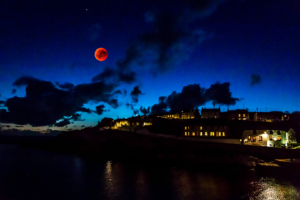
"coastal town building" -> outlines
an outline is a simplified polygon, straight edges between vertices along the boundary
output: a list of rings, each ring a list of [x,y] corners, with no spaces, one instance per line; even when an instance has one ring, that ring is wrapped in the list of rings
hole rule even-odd
[[[201,111],[201,118],[207,119],[214,118],[220,118],[220,107],[216,109],[210,109],[202,108]]]
[[[228,138],[229,136],[229,129],[228,124],[226,120],[212,120],[208,119],[206,120],[200,119],[202,120],[191,120],[183,122],[183,128],[182,135],[185,136],[209,138],[220,138],[218,137]]]
[[[227,113],[227,119],[230,120],[249,120],[249,113],[247,109],[239,109],[235,110],[228,110]]]
[[[195,109],[191,110],[187,110],[181,111],[181,117],[179,118],[184,119],[194,119],[199,118],[199,111],[198,109]]]
[[[299,138],[300,128],[300,124],[290,121],[289,120],[289,115],[281,112],[250,112],[246,109],[228,110],[222,113],[219,106],[219,108],[210,109],[202,108],[200,116],[198,109],[190,110],[186,110],[179,112],[167,113],[163,113],[159,115],[137,116],[126,119],[118,119],[114,121],[113,129],[136,132],[137,130],[141,132],[150,132],[178,136],[186,138],[194,138],[198,140],[226,143],[249,145],[259,146],[278,147],[278,148],[297,145],[297,135]]]
[[[159,117],[167,119],[180,119],[180,114],[178,113],[166,113],[161,116],[159,116]]]
[[[116,129],[120,128],[124,126],[129,126],[130,122],[129,119],[124,119],[126,118],[122,119],[116,119],[115,121],[114,128]]]

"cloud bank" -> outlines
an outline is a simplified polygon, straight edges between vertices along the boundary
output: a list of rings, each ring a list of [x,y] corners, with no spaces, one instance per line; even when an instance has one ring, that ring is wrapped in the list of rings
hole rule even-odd
[[[178,93],[174,91],[169,96],[165,96],[159,97],[159,103],[152,106],[151,109],[151,114],[165,113],[168,109],[172,112],[178,112],[189,109],[194,109],[210,101],[214,101],[220,105],[235,105],[237,101],[242,100],[238,98],[233,98],[231,93],[229,89],[230,85],[229,82],[222,83],[216,82],[218,83],[212,84],[209,89],[201,88],[199,84],[193,84],[183,87],[182,91]]]
[[[117,99],[114,99],[112,92],[116,88],[117,84],[107,84],[102,81],[93,83],[75,85],[71,91],[68,83],[66,87],[63,86],[64,89],[68,88],[68,90],[62,90],[57,88],[51,82],[39,80],[31,77],[21,77],[14,82],[13,86],[26,86],[26,97],[17,97],[9,98],[4,105],[9,109],[0,109],[0,122],[9,123],[13,123],[22,125],[29,124],[33,126],[53,125],[60,126],[68,124],[67,120],[81,120],[80,115],[76,112],[84,112],[91,113],[91,110],[82,106],[90,101],[96,102],[104,102],[116,109],[119,105]],[[66,118],[66,119],[59,123],[55,121]],[[58,86],[62,88],[62,85]]]

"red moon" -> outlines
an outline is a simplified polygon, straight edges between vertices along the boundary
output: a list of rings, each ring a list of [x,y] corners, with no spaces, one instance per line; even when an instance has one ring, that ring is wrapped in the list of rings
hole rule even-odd
[[[108,55],[108,53],[106,49],[102,48],[98,48],[95,52],[95,57],[98,61],[102,61],[106,60],[106,59]]]

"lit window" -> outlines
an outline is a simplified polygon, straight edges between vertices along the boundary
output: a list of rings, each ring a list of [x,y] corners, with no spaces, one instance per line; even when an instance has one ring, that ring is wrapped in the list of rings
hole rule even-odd
[[[273,140],[273,137],[270,135],[269,139],[272,140]]]
[[[243,114],[243,117],[245,117],[245,114]]]
[[[185,136],[187,136],[187,132],[185,132]]]
[[[190,136],[190,132],[188,132],[188,136]]]
[[[200,126],[200,130],[202,130],[202,126]]]
[[[215,118],[217,118],[216,115]]]
[[[225,132],[223,132],[223,136],[225,136]]]
[[[279,141],[281,141],[281,136],[278,136],[277,139]]]
[[[206,131],[205,134],[206,137],[208,135]]]
[[[214,132],[210,132],[210,136],[214,136]]]
[[[188,131],[190,127],[188,125]]]
[[[251,138],[249,135],[248,139],[249,137],[249,142]]]
[[[219,136],[219,132],[216,132],[216,136]]]
[[[192,132],[192,136],[195,136],[195,132]]]
[[[241,114],[238,114],[239,117],[241,117]]]
[[[200,136],[202,136],[202,132],[200,132]]]
[[[139,126],[139,122],[137,122],[136,125]]]
[[[259,136],[259,141],[262,141],[262,136]]]
[[[185,126],[185,130],[187,130],[187,126]]]
[[[252,140],[254,143],[256,140],[256,138],[254,136]]]

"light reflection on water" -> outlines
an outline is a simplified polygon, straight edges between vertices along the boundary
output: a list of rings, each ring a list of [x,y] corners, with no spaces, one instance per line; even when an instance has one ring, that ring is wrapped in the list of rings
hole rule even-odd
[[[149,187],[148,178],[144,171],[140,169],[139,169],[135,177],[136,199],[142,199],[144,200],[149,198]]]
[[[23,148],[13,145],[0,145],[0,199],[110,199],[151,200],[166,199],[170,200],[193,199],[219,199],[223,200],[232,199],[299,199],[299,195],[300,181],[292,179],[286,179],[283,181],[279,178],[259,178],[255,171],[251,171],[243,170],[239,172],[232,170],[228,172],[219,167],[215,169],[200,169],[182,168],[167,166],[163,166],[158,163],[147,165],[139,163],[112,161],[93,161],[85,159],[72,155],[58,154],[49,152]]]
[[[250,200],[266,200],[264,199],[271,200],[292,200],[299,199],[299,193],[295,187],[289,183],[280,183],[276,180],[273,178],[260,178],[260,180],[255,182],[250,182],[252,192],[248,195]]]

